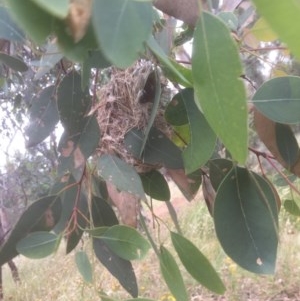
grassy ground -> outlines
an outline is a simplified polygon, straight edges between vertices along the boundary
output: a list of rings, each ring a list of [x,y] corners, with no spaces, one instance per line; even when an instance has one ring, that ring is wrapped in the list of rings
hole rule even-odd
[[[300,221],[285,214],[282,209],[280,218],[281,222],[280,244],[279,248],[277,268],[275,276],[257,276],[242,270],[227,257],[221,249],[215,237],[212,221],[202,201],[195,201],[179,214],[183,231],[212,262],[214,266],[220,274],[227,288],[225,296],[216,296],[200,286],[186,274],[183,275],[192,301],[277,301],[300,300]],[[112,297],[122,300],[130,297],[123,290],[115,279],[99,264],[95,263],[95,274],[94,285],[85,284],[76,268],[73,254],[66,256],[62,247],[57,254],[43,260],[29,260],[19,256],[16,260],[22,282],[18,287],[13,281],[8,267],[4,266],[4,288],[5,300],[22,301],[51,301],[55,300],[62,301],[75,301],[100,300],[98,292],[102,289]],[[141,296],[163,301],[174,301],[167,288],[160,276],[158,265],[154,254],[150,252],[145,260],[134,263],[138,279]],[[162,226],[159,239],[167,246],[171,246],[167,236],[167,231]],[[157,227],[152,233],[158,233]],[[91,247],[86,243],[86,249]]]

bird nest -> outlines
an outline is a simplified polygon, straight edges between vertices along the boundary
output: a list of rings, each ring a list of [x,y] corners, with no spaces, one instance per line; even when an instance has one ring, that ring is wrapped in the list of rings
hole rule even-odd
[[[153,104],[156,84],[152,77],[155,75],[153,62],[148,61],[139,61],[129,68],[122,70],[112,67],[109,71],[110,80],[99,89],[98,96],[99,102],[95,109],[97,112],[97,118],[101,133],[101,138],[99,150],[99,155],[104,154],[114,154],[134,166],[138,172],[145,172],[155,168],[159,168],[162,166],[150,166],[133,157],[128,151],[124,144],[124,137],[131,129],[136,128],[143,131],[147,128]],[[166,101],[161,101],[153,125],[168,137],[170,137],[172,133],[171,129],[166,122],[164,116],[164,112]],[[169,98],[166,94],[170,95],[170,91],[162,83],[162,93],[161,98]],[[160,83],[165,80],[159,75]]]

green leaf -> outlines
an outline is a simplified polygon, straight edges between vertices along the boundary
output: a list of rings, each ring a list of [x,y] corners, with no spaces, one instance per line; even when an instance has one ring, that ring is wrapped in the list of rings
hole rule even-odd
[[[36,145],[41,142],[46,138],[54,131],[55,127],[59,120],[59,117],[56,102],[55,96],[56,90],[55,86],[50,86],[43,89],[40,94],[33,99],[32,104],[29,110],[30,117],[30,121],[25,133],[28,138],[26,143],[26,147],[31,147]]]
[[[11,0],[6,2],[8,6],[13,18],[26,33],[37,43],[43,43],[47,37],[51,34],[54,20],[53,16],[42,9],[31,1],[27,0],[26,1],[22,0]]]
[[[147,45],[152,52],[153,52],[163,66],[163,68],[169,78],[172,79],[182,85],[186,87],[191,87],[192,85],[192,79],[189,70],[181,66],[175,62],[170,60],[154,38],[155,37],[151,36],[150,37],[147,42]]]
[[[127,291],[134,297],[138,297],[138,290],[137,283],[134,271],[132,265],[129,261],[123,259],[114,253],[103,240],[98,238],[93,238],[93,247],[95,254],[98,259],[106,268],[120,283],[124,288]]]
[[[189,299],[185,286],[183,279],[178,266],[175,260],[172,255],[165,247],[161,246],[160,249],[160,254],[159,259],[160,263],[160,267],[162,275],[168,287],[175,298],[177,300],[184,301],[188,301]]]
[[[277,1],[271,4],[270,6],[270,2],[266,0],[253,0],[254,3],[258,11],[265,19],[270,25],[275,32],[279,35],[280,39],[288,45],[292,53],[299,59],[300,57],[300,43],[298,37],[299,32],[300,28],[300,24],[295,20],[298,20],[300,12],[300,7],[298,1]]]
[[[78,251],[75,255],[75,260],[77,267],[85,282],[90,283],[94,282],[93,281],[93,273],[91,264],[87,255],[86,252],[82,251]]]
[[[101,69],[110,67],[111,65],[111,63],[104,57],[103,53],[99,50],[88,51],[88,56],[86,59],[85,63],[91,68],[97,68]]]
[[[94,237],[95,238],[101,238],[101,236],[110,228],[107,226],[101,226],[103,227],[98,227],[90,229],[85,229],[85,232]]]
[[[69,9],[69,0],[50,0],[52,1],[44,0],[30,0],[39,6],[41,8],[50,14],[61,19],[65,19],[67,17]]]
[[[291,214],[296,216],[300,216],[300,209],[296,202],[293,200],[285,200],[284,202],[284,206],[285,210]]]
[[[216,142],[216,138],[215,134],[210,127],[202,113],[200,112],[195,103],[194,96],[194,89],[185,89],[176,97],[181,98],[185,106],[190,128],[190,139],[189,143],[183,152],[183,157],[185,169],[187,174],[189,174],[195,171],[204,165],[208,161],[212,154],[214,150]]]
[[[189,125],[189,139],[187,147],[183,151],[183,157],[186,173],[191,173],[206,163],[213,153],[216,141],[216,136],[210,127],[202,113],[200,112],[195,103],[194,96],[194,90],[190,88],[187,88],[176,94],[168,105],[165,112],[165,117],[168,122],[177,127],[187,124]]]
[[[87,27],[85,35],[79,41],[75,41],[73,37],[69,32],[69,29],[64,20],[56,20],[53,26],[54,27],[54,31],[57,37],[57,41],[60,48],[66,57],[73,61],[80,62],[84,62],[89,56],[89,52],[95,50],[99,48],[95,35],[94,29],[91,23]]]
[[[246,94],[244,84],[239,78],[242,73],[242,68],[236,43],[231,36],[229,31],[225,24],[216,17],[207,13],[203,13],[197,24],[194,35],[192,63],[192,68],[196,98],[196,102],[205,117],[212,128],[222,141],[235,160],[243,164],[245,163],[247,156],[247,143],[248,135]]]
[[[64,176],[57,181],[52,187],[51,190],[51,194],[58,194],[60,197],[62,206],[60,218],[53,230],[56,234],[61,233],[65,228],[69,220],[74,208],[76,200],[76,197],[79,191],[78,190],[80,189],[78,185],[75,185],[76,181],[72,175],[68,175],[70,176]]]
[[[143,153],[140,160],[144,163],[152,165],[162,165],[168,168],[176,169],[183,168],[183,162],[180,149],[159,130],[155,128],[152,128],[149,134],[147,142]],[[139,158],[140,151],[144,137],[144,134],[138,128],[134,128],[125,134],[124,142],[127,149],[137,158]]]
[[[124,161],[115,156],[104,154],[99,158],[98,163],[98,169],[100,174],[106,181],[110,181],[115,185],[118,190],[123,191],[127,191],[127,192],[138,196],[141,198],[145,198],[145,196],[140,178],[135,169]]]
[[[265,82],[256,92],[253,97],[252,101],[257,109],[264,115],[270,119],[276,122],[283,123],[296,123],[300,122],[300,77],[292,76],[287,76],[285,77],[277,77]]]
[[[175,82],[185,87],[192,87],[193,85],[193,81],[192,70],[188,68],[185,67],[174,60],[170,58],[169,59],[169,63],[171,64],[166,64],[161,59],[161,67],[165,76],[172,82]],[[184,79],[186,80],[182,80],[182,76]],[[177,75],[180,74],[180,77]]]
[[[15,71],[21,72],[25,72],[28,70],[28,66],[26,65],[22,59],[6,54],[7,53],[0,52],[0,61]]]
[[[270,183],[260,176],[244,168],[238,167],[234,167],[227,175],[220,185],[215,199],[214,210],[214,221],[217,236],[225,252],[237,263],[242,267],[252,272],[260,274],[274,274],[278,240],[278,212],[276,198]]]
[[[133,228],[123,225],[116,225],[109,228],[101,237],[102,241],[104,241],[111,250],[120,257],[126,260],[133,260],[140,259],[144,258],[148,251],[150,247],[149,242],[138,232]]]
[[[164,201],[169,201],[170,199],[170,192],[168,184],[164,177],[160,172],[156,170],[152,170],[152,171],[145,173],[140,174],[141,179],[145,193],[151,197],[157,200]]]
[[[72,72],[64,77],[58,89],[57,96],[57,102],[60,119],[65,131],[61,138],[58,148],[60,153],[61,153],[59,171],[62,174],[70,170],[75,178],[78,182],[81,178],[85,165],[87,159],[94,151],[98,145],[100,138],[100,129],[96,118],[94,115],[90,116],[86,116],[91,106],[91,101],[88,89],[84,91],[81,90],[81,76],[76,72]]]
[[[174,143],[176,145],[181,148],[183,148],[187,146],[190,141],[190,129],[189,124],[185,124],[187,125],[179,126],[173,126],[174,134],[172,138],[172,140]]]
[[[119,222],[114,210],[112,209],[111,205],[102,198],[101,198],[94,196],[92,198],[92,215],[93,223],[94,227],[99,227],[108,226],[110,227],[119,224]]]
[[[189,122],[185,105],[183,98],[181,93],[177,93],[172,99],[167,106],[164,115],[165,113],[165,118],[167,122],[171,124],[173,126],[183,126],[188,124]]]
[[[40,259],[48,256],[52,254],[57,248],[57,244],[60,239],[57,235],[52,233],[39,231],[40,232],[35,232],[31,233],[27,236],[19,241],[16,246],[16,250],[21,254],[29,258],[34,259]]]
[[[231,160],[221,158],[219,159],[210,160],[209,163],[209,174],[211,183],[215,191],[217,191],[221,183],[225,177],[231,170],[233,166],[233,162]]]
[[[275,129],[276,141],[279,152],[282,157],[289,167],[288,169],[294,165],[297,161],[299,157],[299,148],[297,140],[290,126],[285,124],[275,123]]]
[[[218,16],[227,26],[231,31],[237,31],[239,24],[237,23],[239,23],[238,19],[235,14],[231,12],[223,11],[218,14]]]
[[[5,7],[0,7],[0,39],[3,39],[11,41],[24,41],[25,37],[23,32],[16,24],[12,19],[9,13],[9,10]]]
[[[225,287],[223,283],[219,277],[217,273],[207,258],[199,251],[195,245],[186,238],[176,233],[171,232],[171,237],[173,245],[180,259],[184,266],[191,276],[208,289],[218,294],[223,294],[225,291]]]
[[[61,209],[61,201],[59,197],[52,195],[40,199],[30,205],[22,214],[17,222],[11,230],[10,234],[5,242],[1,247],[0,252],[0,265],[2,265],[15,257],[19,253],[16,249],[16,245],[22,238],[26,237],[29,233],[39,231],[50,231],[55,225],[58,221],[60,217]]]
[[[125,68],[129,66],[138,58],[144,47],[143,43],[147,40],[151,33],[152,27],[152,21],[153,17],[152,6],[151,2],[139,2],[127,0],[112,0],[108,1],[104,0],[98,0],[93,2],[92,19],[98,41],[105,56],[118,67]]]

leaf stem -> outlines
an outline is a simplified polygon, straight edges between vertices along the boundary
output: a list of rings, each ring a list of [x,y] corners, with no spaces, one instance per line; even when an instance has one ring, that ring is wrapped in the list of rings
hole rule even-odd
[[[144,216],[140,213],[140,222],[143,229],[144,230],[147,237],[154,251],[159,258],[160,254],[160,253],[151,235],[145,222],[145,220]]]

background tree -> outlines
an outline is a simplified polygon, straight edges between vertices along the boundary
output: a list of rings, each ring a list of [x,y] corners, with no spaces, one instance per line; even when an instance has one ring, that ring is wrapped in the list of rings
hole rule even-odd
[[[225,252],[241,267],[258,274],[274,274],[278,240],[278,217],[281,201],[266,172],[265,163],[281,176],[295,195],[300,193],[288,174],[299,176],[299,147],[291,125],[299,123],[299,77],[288,75],[300,54],[297,17],[300,9],[294,1],[275,3],[261,0],[249,1],[188,1],[88,0],[64,0],[48,2],[37,0],[7,0],[1,7],[2,30],[0,31],[3,92],[2,104],[8,114],[17,108],[23,118],[25,110],[29,119],[25,132],[29,149],[41,143],[54,132],[59,122],[64,130],[57,147],[55,139],[49,140],[54,154],[48,157],[58,176],[47,195],[31,204],[21,216],[0,251],[0,265],[20,253],[31,258],[40,258],[55,252],[62,236],[66,237],[66,253],[75,249],[85,231],[91,239],[95,256],[135,299],[138,295],[138,286],[131,260],[142,259],[151,246],[156,253],[163,277],[175,298],[181,301],[189,299],[178,265],[170,251],[159,240],[154,239],[141,212],[142,206],[151,211],[153,199],[166,202],[177,231],[169,231],[172,243],[185,269],[199,282],[217,294],[223,294],[225,287],[212,265],[181,230],[172,206],[167,178],[174,181],[188,200],[193,199],[201,186],[209,210],[213,218],[217,237]],[[88,282],[92,278],[87,253],[79,252],[78,268]],[[249,128],[252,135],[257,135],[269,151],[258,150],[249,138]],[[300,212],[296,198],[283,203],[285,208],[293,213]],[[260,171],[254,173],[248,160],[249,152],[256,158]],[[139,223],[144,230],[143,235],[134,229]],[[38,172],[49,173],[45,165]],[[39,194],[35,192],[29,195],[35,198]],[[173,17],[184,21],[179,24]],[[154,216],[154,222],[161,222]]]

